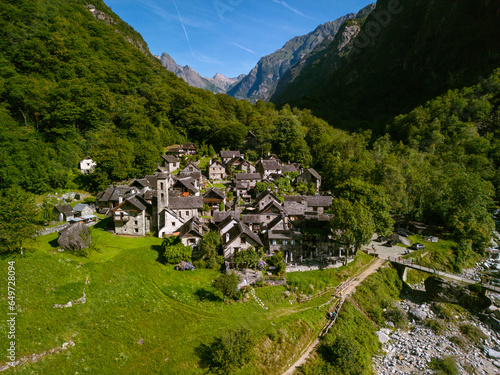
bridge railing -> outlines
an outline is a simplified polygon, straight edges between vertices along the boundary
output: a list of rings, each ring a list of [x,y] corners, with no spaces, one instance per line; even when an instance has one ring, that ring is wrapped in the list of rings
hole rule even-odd
[[[464,278],[458,275],[453,275],[446,272],[441,271],[434,269],[422,266],[415,263],[410,259],[404,259],[400,258],[388,257],[387,259],[392,262],[399,264],[431,274],[437,275],[448,276],[452,276],[459,277],[463,280],[468,282],[472,284],[480,284],[484,289],[496,292],[496,293],[500,293],[500,287],[493,285],[489,283],[481,283],[474,280]]]

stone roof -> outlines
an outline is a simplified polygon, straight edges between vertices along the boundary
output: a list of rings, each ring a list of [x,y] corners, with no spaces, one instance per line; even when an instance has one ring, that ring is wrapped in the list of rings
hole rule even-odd
[[[246,214],[242,215],[242,222],[246,224],[252,223],[253,224],[259,224],[265,221],[263,216],[261,215]]]
[[[319,175],[319,173],[312,168],[307,169],[307,171],[314,177],[319,180],[321,180],[321,175]]]
[[[260,180],[262,179],[260,174],[258,173],[237,173],[235,176],[235,177],[237,181],[250,180]]]
[[[333,197],[331,196],[304,196],[304,198],[309,208],[310,207],[330,207],[333,201]]]
[[[154,175],[146,175],[145,177],[149,182],[152,187],[156,187],[157,185],[157,180],[158,176]]]
[[[73,211],[77,212],[81,212],[82,211],[86,208],[89,208],[90,206],[86,204],[82,203],[79,203],[74,206]]]
[[[223,158],[229,158],[240,157],[241,155],[240,151],[220,151],[220,156]]]
[[[214,187],[206,190],[205,194],[203,196],[204,198],[208,198],[209,195],[215,195],[221,199],[225,199],[226,197],[225,193],[219,189],[215,187]]]
[[[221,222],[225,220],[227,217],[231,216],[234,218],[238,218],[239,216],[239,214],[235,211],[214,211],[213,214],[213,219],[216,224]]]
[[[229,235],[229,240],[224,241],[226,246],[227,246],[237,238],[243,236],[241,235],[245,235],[251,239],[256,243],[262,247],[263,247],[263,244],[261,240],[256,234],[252,232],[248,226],[243,223],[239,221],[238,222],[238,223],[231,228],[226,234]]]
[[[293,164],[285,164],[284,166],[283,164],[282,171],[283,173],[294,172],[299,172],[298,168]]]
[[[134,195],[126,199],[125,201],[128,202],[137,208],[142,211],[146,210],[149,206],[149,204],[143,200],[143,199],[138,196]]]
[[[178,179],[175,183],[174,186],[175,187],[181,185],[191,192],[196,194],[199,190],[198,189],[195,185],[194,182],[196,181],[191,177],[186,177]]]
[[[272,207],[276,207],[281,213],[283,210],[283,206],[274,200],[273,200],[260,211],[260,213],[262,213],[272,208]]]
[[[213,164],[210,164],[209,168],[213,168],[214,166],[218,166],[224,168],[224,165],[222,164],[223,163],[217,160],[216,160],[211,163]]]
[[[191,196],[187,197],[180,197],[170,198],[169,201],[169,208],[174,209],[199,209],[203,208],[203,197],[199,196]]]
[[[168,163],[178,163],[179,161],[179,159],[173,155],[162,155],[162,158]]]
[[[195,235],[201,238],[203,237],[203,229],[202,225],[200,221],[197,217],[193,217],[193,218],[184,224],[183,224],[179,230],[179,236],[182,237],[186,236],[188,234]]]
[[[260,160],[260,163],[265,171],[274,170],[281,170],[281,167],[279,163],[275,160]]]
[[[200,168],[196,165],[194,163],[190,162],[181,172],[190,173],[192,173],[196,171],[199,172],[201,171]],[[194,171],[190,171],[189,168],[189,167],[193,167],[194,169]]]
[[[73,213],[73,209],[70,204],[66,204],[62,205],[54,206],[57,211],[66,215],[72,215]]]

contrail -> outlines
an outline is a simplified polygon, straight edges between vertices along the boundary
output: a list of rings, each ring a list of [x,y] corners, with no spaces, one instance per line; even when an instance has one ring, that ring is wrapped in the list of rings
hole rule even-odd
[[[274,2],[278,4],[282,5],[293,12],[301,16],[308,18],[313,18],[309,16],[290,6],[286,1],[282,0],[271,0]]]
[[[194,53],[189,39],[188,34],[185,27],[184,22],[182,18],[178,8],[175,0],[172,0],[172,2],[173,2],[177,12],[183,29],[187,40],[192,54],[194,57]]]
[[[244,50],[253,54],[255,54],[257,53],[252,50],[243,46],[238,44],[238,43],[233,42],[232,44]]]

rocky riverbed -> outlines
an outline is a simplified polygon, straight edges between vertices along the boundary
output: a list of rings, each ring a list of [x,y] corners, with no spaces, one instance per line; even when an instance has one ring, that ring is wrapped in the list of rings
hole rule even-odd
[[[435,312],[431,303],[412,302],[407,300],[398,303],[400,308],[408,315],[408,329],[383,328],[377,334],[383,345],[383,353],[373,359],[374,373],[382,375],[391,374],[401,375],[424,374],[433,374],[435,370],[429,369],[429,364],[433,358],[440,359],[448,356],[455,357],[460,374],[500,374],[500,335],[475,317],[467,313],[461,316],[457,315],[446,321],[438,319],[442,318]],[[466,324],[478,328],[485,335],[474,344],[467,339],[460,331],[460,326]],[[431,320],[439,320],[442,325],[443,332],[437,334],[423,322]]]

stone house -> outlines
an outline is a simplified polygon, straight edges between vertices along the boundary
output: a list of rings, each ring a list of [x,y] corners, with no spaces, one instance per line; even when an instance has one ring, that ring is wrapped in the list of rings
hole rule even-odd
[[[178,191],[181,196],[198,196],[200,195],[199,190],[197,187],[198,183],[191,177],[183,177],[185,178],[180,178],[176,181],[175,182],[172,187],[172,190],[177,191]]]
[[[261,175],[262,179],[266,179],[270,177],[272,176],[270,175],[281,175],[282,173],[282,168],[281,163],[274,159],[266,160],[261,159],[257,163],[256,168],[257,172]]]
[[[221,231],[221,237],[224,256],[225,260],[229,261],[233,258],[235,253],[246,250],[251,247],[258,249],[264,246],[260,238],[254,233],[244,224],[238,220],[233,220],[236,221],[228,230],[223,233]]]
[[[112,215],[115,227],[115,234],[127,235],[144,236],[153,230],[151,223],[152,219],[152,207],[144,200],[140,196],[132,195],[124,200],[116,207],[112,211]]]
[[[57,215],[57,221],[60,222],[68,222],[75,216],[74,213],[73,209],[70,204],[65,204],[63,205],[58,205],[54,207],[54,213],[56,217]]]
[[[259,196],[258,196],[255,201],[255,206],[258,212],[262,211],[269,203],[273,202],[273,201],[281,205],[281,201],[276,194],[269,190],[266,191]]]
[[[253,165],[242,157],[234,157],[226,163],[226,167],[227,171],[228,174],[232,174],[233,172],[244,173],[255,173],[256,169],[254,165]]]
[[[86,216],[93,215],[94,211],[90,205],[82,203],[77,203],[73,209],[73,211],[75,216]]]
[[[209,166],[208,171],[208,175],[210,180],[223,180],[227,177],[226,170],[222,164],[218,161],[215,161]]]
[[[200,218],[200,212],[203,207],[203,199],[201,196],[175,197],[171,196],[168,201],[168,204],[164,204],[163,210],[159,211],[160,216],[159,223],[159,230],[158,234],[159,238],[179,232],[180,228],[187,222],[193,218]]]
[[[217,208],[225,201],[226,197],[225,193],[219,189],[214,187],[215,188],[210,188],[206,190],[205,194],[203,196],[203,202],[212,208]]]
[[[247,189],[251,189],[255,187],[256,183],[262,181],[261,175],[257,173],[239,173],[235,175],[235,179],[236,183],[240,182],[244,182],[248,184]]]
[[[185,143],[181,145],[173,145],[169,146],[166,152],[166,154],[173,155],[179,157],[181,157],[185,155],[195,155],[197,150],[196,146],[192,143]]]
[[[221,151],[220,154],[222,162],[224,165],[226,164],[232,159],[236,157],[243,157],[243,155],[239,152],[241,151]]]
[[[202,184],[203,180],[202,175],[200,168],[191,162],[185,167],[185,168],[181,170],[179,174],[179,178],[191,177],[192,179],[196,180],[198,184]]]
[[[318,172],[311,168],[305,170],[302,174],[297,177],[296,182],[299,183],[304,183],[308,186],[312,182],[314,186],[317,193],[318,192],[320,188],[322,179]]]
[[[200,243],[204,235],[204,228],[198,217],[194,217],[188,221],[183,225],[181,227],[179,231],[179,237],[181,238],[181,242],[186,246],[191,246],[195,252],[197,251]]]
[[[172,155],[164,155],[162,156],[163,162],[163,167],[164,167],[166,171],[171,173],[179,169],[180,165],[180,161],[176,156]]]

